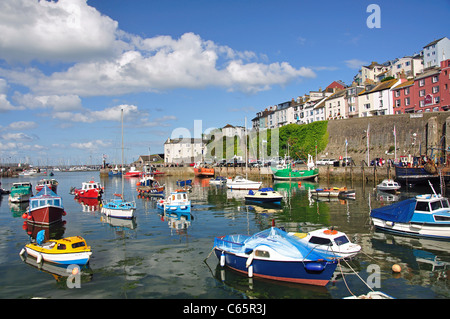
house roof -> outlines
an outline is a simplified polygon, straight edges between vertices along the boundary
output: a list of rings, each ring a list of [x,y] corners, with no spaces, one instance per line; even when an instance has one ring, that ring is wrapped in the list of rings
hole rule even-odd
[[[431,42],[423,47],[424,48],[428,47],[437,43],[443,39],[447,37],[442,37],[442,38],[435,40]]]
[[[398,85],[394,88],[393,89],[393,90],[397,90],[400,89],[414,85],[414,79],[407,81]]]
[[[384,90],[389,89],[397,82],[398,82],[398,79],[394,79],[386,81],[380,83],[373,88],[369,93],[377,92],[380,91]]]

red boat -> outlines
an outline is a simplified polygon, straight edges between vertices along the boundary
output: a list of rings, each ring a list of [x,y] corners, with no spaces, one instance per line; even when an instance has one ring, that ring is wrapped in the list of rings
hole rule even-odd
[[[135,167],[131,167],[129,171],[125,173],[125,177],[140,177],[144,174],[143,173],[142,171],[137,171]]]
[[[100,183],[92,181],[82,183],[82,188],[80,189],[74,189],[73,192],[76,198],[100,198],[103,192],[103,187],[101,187]]]
[[[48,186],[54,193],[57,193],[57,189],[58,183],[55,179],[43,179],[39,181],[35,187],[37,193],[41,191],[44,187],[44,185]]]
[[[29,207],[28,212],[23,214],[23,218],[28,220],[30,223],[50,225],[62,221],[62,216],[65,216],[66,214],[63,207],[62,198],[55,193],[48,187],[44,185],[44,188],[35,196],[30,198],[30,203]]]

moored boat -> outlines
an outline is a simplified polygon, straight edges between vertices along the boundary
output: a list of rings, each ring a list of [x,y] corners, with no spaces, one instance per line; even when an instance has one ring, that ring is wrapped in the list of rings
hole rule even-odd
[[[308,154],[308,163],[306,169],[293,169],[291,164],[284,165],[273,167],[271,167],[273,174],[273,178],[276,180],[306,180],[313,179],[317,177],[319,173],[319,169],[315,166],[311,155]]]
[[[11,203],[18,203],[25,202],[29,201],[29,200],[33,194],[32,189],[32,184],[29,182],[19,182],[17,183],[13,183],[10,193],[8,198]]]
[[[289,234],[315,251],[324,255],[330,258],[349,258],[353,257],[360,252],[361,246],[357,244],[351,243],[346,234],[334,229],[323,228],[305,233],[289,233]]]
[[[284,231],[276,227],[272,227],[251,236],[241,235],[228,235],[215,238],[213,248],[221,266],[226,266],[239,272],[247,274],[250,277],[258,277],[275,280],[305,284],[324,286],[328,283],[332,276],[337,265],[336,260],[330,260],[326,257],[316,252],[297,240]]]
[[[377,190],[387,192],[395,192],[401,188],[401,184],[400,186],[398,183],[391,179],[384,179],[381,183],[376,186]]]
[[[349,198],[355,198],[356,192],[355,194],[355,190],[351,189],[347,189],[347,187],[334,187],[332,188],[326,188],[310,189],[308,190],[310,194],[319,197],[326,197],[331,198],[329,197]]]
[[[125,173],[125,177],[140,177],[144,174],[142,173],[144,172],[136,170],[136,167],[132,166],[129,171]]]
[[[215,171],[214,168],[203,167],[202,165],[198,164],[196,164],[194,168],[194,172],[195,176],[200,177],[212,177],[215,175]]]
[[[209,184],[216,185],[221,185],[226,184],[227,180],[227,178],[222,176],[216,176],[216,177],[209,180]]]
[[[140,195],[149,196],[164,196],[164,193],[165,185],[160,185],[160,183],[151,175],[144,175],[137,184],[136,190]]]
[[[113,194],[119,198],[115,198],[108,200],[103,200],[102,202],[101,213],[107,215],[105,216],[123,219],[132,219],[134,216],[136,208],[136,204],[135,201],[126,201],[121,194]]]
[[[390,205],[374,209],[370,213],[371,220],[376,228],[381,230],[409,236],[420,237],[425,237],[448,240],[450,239],[450,206],[447,198],[435,193],[420,195]]]
[[[182,214],[184,213],[187,214],[191,212],[191,202],[188,198],[186,190],[179,189],[171,193],[166,199],[162,199],[157,202],[157,207],[164,211]]]
[[[281,201],[283,197],[280,193],[274,190],[273,188],[268,187],[266,188],[262,188],[253,193],[253,190],[249,190],[248,194],[245,195],[245,199],[246,201],[250,201],[264,203],[281,203]]]
[[[249,180],[241,176],[237,176],[233,179],[229,178],[227,181],[226,185],[228,189],[246,190],[251,189],[256,190],[260,188],[262,184],[262,182],[258,182]]]
[[[44,185],[43,189],[35,196],[30,198],[30,204],[27,213],[23,213],[23,218],[26,218],[30,223],[49,225],[63,221],[62,220],[62,216],[66,215],[63,205],[62,197],[53,192],[48,186]]]
[[[20,252],[20,256],[24,256],[25,253],[36,258],[38,263],[44,261],[59,264],[69,265],[72,264],[83,265],[87,264],[92,253],[90,246],[87,246],[86,242],[83,237],[77,236],[68,237],[61,239],[53,239],[46,241],[44,239],[44,230],[40,230],[36,239],[36,243],[27,244]]]
[[[44,187],[44,185],[48,186],[54,193],[57,193],[57,189],[58,183],[55,179],[41,179],[37,184],[35,187],[36,191],[36,192],[40,192]]]
[[[73,192],[76,198],[100,198],[103,193],[103,189],[100,183],[96,182],[92,180],[88,182],[83,182],[82,185],[81,189],[73,189]]]

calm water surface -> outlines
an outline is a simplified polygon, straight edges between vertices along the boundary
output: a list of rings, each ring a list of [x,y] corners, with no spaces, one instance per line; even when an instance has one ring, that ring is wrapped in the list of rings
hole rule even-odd
[[[244,191],[231,191],[224,188],[209,185],[207,179],[194,179],[190,196],[193,206],[191,221],[169,219],[160,215],[154,201],[137,197],[135,186],[137,179],[125,179],[125,193],[127,198],[135,198],[137,202],[136,220],[132,222],[107,219],[100,214],[98,205],[78,202],[69,193],[71,186],[81,187],[82,182],[90,180],[101,181],[105,188],[105,199],[120,191],[120,178],[100,178],[97,172],[56,172],[54,178],[59,181],[58,192],[62,197],[67,215],[63,218],[66,224],[49,229],[54,237],[82,236],[92,248],[93,254],[88,268],[82,271],[81,289],[67,288],[65,269],[48,266],[40,270],[31,263],[22,261],[18,253],[29,240],[28,232],[37,232],[37,229],[27,228],[21,216],[25,207],[12,207],[5,195],[0,202],[0,298],[187,298],[211,298],[232,299],[239,298],[338,299],[348,296],[368,293],[369,289],[361,279],[368,281],[372,273],[367,272],[375,265],[379,271],[379,290],[398,298],[450,298],[450,287],[447,270],[450,260],[450,243],[446,242],[395,236],[372,230],[368,218],[369,210],[417,194],[404,189],[398,198],[384,198],[373,192],[373,185],[353,185],[357,192],[357,200],[316,202],[309,200],[307,188],[325,185],[314,183],[274,183],[274,187],[286,196],[281,207],[248,205],[243,200]],[[270,227],[272,220],[288,231],[305,231],[331,226],[347,233],[353,242],[360,244],[363,252],[348,264],[336,269],[334,279],[324,287],[282,283],[247,277],[220,267],[215,256],[210,254],[215,236],[234,233],[251,234]],[[2,178],[3,187],[9,189],[13,182],[29,180],[35,186],[40,177],[25,178]],[[159,177],[169,191],[175,189],[177,177]],[[396,263],[402,267],[401,274],[392,274],[391,267]],[[430,192],[425,188],[417,191]]]

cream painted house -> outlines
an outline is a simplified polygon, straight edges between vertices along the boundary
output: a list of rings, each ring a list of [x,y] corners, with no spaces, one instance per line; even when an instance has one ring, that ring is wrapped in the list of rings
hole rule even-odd
[[[184,163],[194,163],[202,160],[202,152],[206,154],[206,150],[205,144],[203,140],[199,138],[184,138],[172,139],[168,138],[164,144],[164,163],[175,163],[179,164]]]

